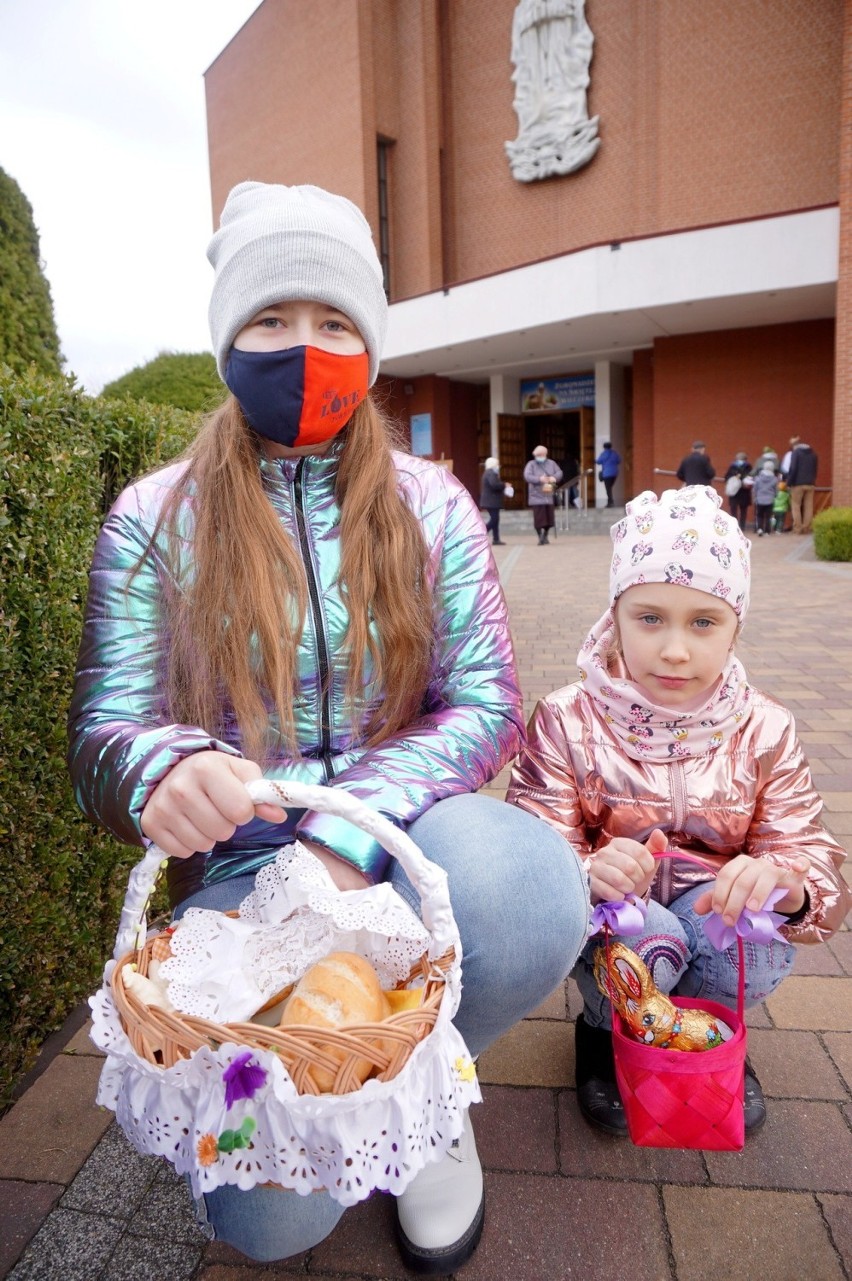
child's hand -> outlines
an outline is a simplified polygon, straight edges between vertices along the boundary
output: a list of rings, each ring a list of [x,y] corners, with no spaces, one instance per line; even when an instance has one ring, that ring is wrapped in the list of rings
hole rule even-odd
[[[590,864],[590,886],[592,903],[621,901],[630,893],[640,897],[645,894],[655,875],[657,864],[651,851],[666,848],[667,840],[663,833],[656,829],[651,833],[646,846],[630,838],[617,837],[596,852]]]
[[[783,868],[765,859],[740,854],[722,868],[712,886],[694,902],[694,910],[701,916],[712,910],[721,916],[727,925],[734,925],[744,908],[754,911],[761,910],[769,894],[777,886],[784,886],[789,892],[773,906],[774,911],[793,914],[802,907],[805,899],[804,881],[811,864],[805,855],[797,856],[791,869]]]

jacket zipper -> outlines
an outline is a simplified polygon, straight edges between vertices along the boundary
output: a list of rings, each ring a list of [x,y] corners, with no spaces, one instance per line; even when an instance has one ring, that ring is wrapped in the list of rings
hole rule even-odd
[[[682,831],[688,816],[688,801],[684,767],[682,762],[675,760],[670,766],[670,789],[672,804],[672,836]],[[665,907],[671,902],[674,879],[674,859],[667,858],[663,861],[660,883],[660,901]]]
[[[329,656],[323,615],[320,602],[319,589],[314,569],[306,518],[302,484],[302,475],[305,463],[304,457],[298,461],[294,479],[295,512],[299,541],[306,573],[311,611],[313,615],[321,693],[320,755],[327,783],[334,776],[331,762]]]

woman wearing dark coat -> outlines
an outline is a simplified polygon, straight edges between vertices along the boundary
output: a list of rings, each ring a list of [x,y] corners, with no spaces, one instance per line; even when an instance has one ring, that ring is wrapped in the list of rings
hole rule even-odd
[[[738,521],[741,530],[746,531],[748,508],[751,502],[752,492],[752,468],[744,451],[739,451],[725,473],[725,491],[728,501],[730,514]],[[738,489],[736,485],[736,479],[740,481]]]
[[[492,534],[493,545],[503,545],[499,535],[499,520],[504,494],[507,487],[500,477],[499,472],[499,460],[494,457],[490,457],[485,460],[485,469],[482,479],[480,503],[480,508],[489,515],[486,525],[486,531]]]

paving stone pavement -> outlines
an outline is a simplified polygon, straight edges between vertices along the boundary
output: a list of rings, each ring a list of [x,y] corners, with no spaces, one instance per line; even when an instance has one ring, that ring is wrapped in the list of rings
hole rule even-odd
[[[577,1113],[573,1084],[573,1020],[581,1004],[570,980],[483,1056],[479,1064],[485,1104],[475,1112],[476,1133],[486,1173],[488,1212],[481,1246],[460,1274],[468,1281],[617,1281],[730,1281],[759,1275],[763,1281],[835,1281],[852,1275],[852,935],[847,928],[826,946],[800,949],[794,973],[778,993],[748,1015],[750,1051],[770,1102],[767,1124],[738,1154],[646,1150],[592,1132]],[[194,1223],[185,1187],[164,1163],[135,1155],[109,1116],[93,1105],[99,1061],[83,1027],[71,1037],[0,1124],[0,1276],[15,1281],[190,1281],[265,1281],[296,1276],[387,1281],[409,1277],[392,1243],[392,1199],[379,1195],[348,1213],[326,1242],[298,1258],[265,1268],[204,1237]],[[752,607],[739,650],[753,680],[792,708],[826,806],[825,822],[847,847],[852,837],[852,566],[816,562],[809,537],[754,539]],[[508,599],[527,704],[575,677],[574,658],[586,631],[605,606],[610,545],[607,536],[560,534],[548,547],[538,547],[531,533],[511,529],[496,552]],[[487,790],[502,797],[507,770]]]

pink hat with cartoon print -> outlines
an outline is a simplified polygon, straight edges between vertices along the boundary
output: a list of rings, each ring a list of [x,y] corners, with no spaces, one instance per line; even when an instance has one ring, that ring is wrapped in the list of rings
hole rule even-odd
[[[708,486],[689,486],[676,490],[665,490],[659,498],[653,491],[644,491],[626,505],[626,515],[610,528],[614,548],[610,572],[610,597],[612,605],[627,588],[640,584],[669,582],[695,588],[725,601],[733,608],[742,626],[748,608],[750,576],[750,543],[740,529],[737,521],[722,510],[720,496]]]

